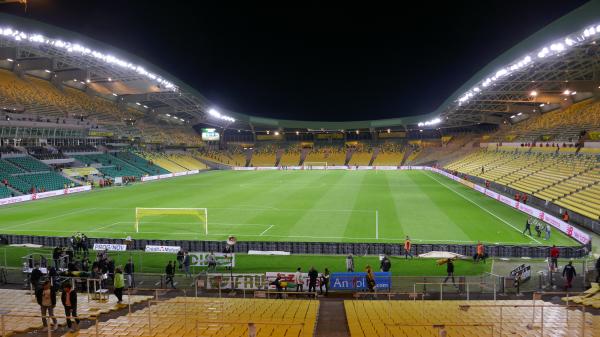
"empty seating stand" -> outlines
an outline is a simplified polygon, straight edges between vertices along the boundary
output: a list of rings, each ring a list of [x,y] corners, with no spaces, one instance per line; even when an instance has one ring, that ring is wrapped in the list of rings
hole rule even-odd
[[[257,332],[257,336],[272,337],[304,337],[313,336],[314,329],[319,305],[318,301],[298,300],[238,299],[198,298],[177,297],[166,301],[155,302],[149,307],[121,317],[104,322],[99,323],[98,336],[153,336],[170,337],[193,336],[243,337],[248,336],[248,322],[254,322]],[[94,327],[86,330],[81,330],[78,336],[96,336]]]

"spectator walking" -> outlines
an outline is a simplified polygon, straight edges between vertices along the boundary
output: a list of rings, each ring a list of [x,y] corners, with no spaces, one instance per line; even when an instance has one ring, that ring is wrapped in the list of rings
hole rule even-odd
[[[330,277],[330,273],[327,267],[325,269],[324,273],[321,274],[320,285],[320,294],[323,295],[323,287],[325,287],[325,296],[328,296],[329,283]]]
[[[115,270],[113,283],[114,289],[114,293],[118,300],[117,302],[118,304],[122,303],[123,290],[124,286],[124,277],[122,271],[120,267],[117,267]]]
[[[303,287],[304,281],[303,276],[301,271],[301,267],[298,267],[296,272],[294,278],[296,285],[296,291],[299,292],[303,291]]]
[[[184,253],[181,249],[177,252],[176,259],[178,263],[178,269],[181,271],[183,269]]]
[[[309,281],[308,293],[309,292],[316,292],[316,284],[318,276],[318,274],[317,270],[313,267],[312,266],[308,273]]]
[[[525,228],[523,232],[524,235],[526,231],[527,232],[528,232],[530,236],[532,235],[531,230],[531,216],[529,216],[526,221]]]
[[[174,279],[175,269],[174,264],[171,262],[173,261],[169,261],[165,269],[165,273],[166,279],[165,287],[169,285],[169,283],[174,290],[175,288],[174,283]]]
[[[369,292],[375,292],[376,286],[376,282],[374,274],[370,265],[367,265],[365,271],[366,269],[366,279],[367,287]]]
[[[572,287],[572,281],[575,276],[576,276],[576,272],[575,268],[572,264],[572,261],[568,261],[570,262],[564,267],[563,272],[563,278],[566,278],[565,291]]]
[[[42,321],[44,328],[43,330],[46,331],[49,329],[47,319],[48,315],[52,320],[52,325],[51,329],[54,330],[58,327],[58,323],[56,318],[54,316],[54,308],[56,304],[56,293],[49,280],[46,280],[41,287],[37,289],[35,293],[37,302],[40,306],[41,311]]]
[[[67,281],[63,283],[63,290],[61,296],[61,301],[64,307],[67,325],[69,329],[76,332],[79,328],[80,321],[77,316],[77,293],[75,289],[73,289],[71,283]],[[71,318],[73,318],[75,322],[75,326],[72,326]]]
[[[405,259],[407,259],[409,255],[410,256],[412,260],[413,256],[411,253],[411,251],[412,245],[409,236],[406,236],[406,238],[404,244],[404,251]]]
[[[134,265],[131,258],[129,258],[129,259],[125,266],[124,270],[125,276],[126,274],[128,284],[128,288],[133,288],[134,286],[134,274],[135,270]]]
[[[560,252],[558,248],[554,245],[553,245],[550,251],[550,255],[551,261],[550,268],[551,266],[552,271],[556,271],[558,268],[558,260]]]
[[[380,270],[383,272],[389,272],[389,271],[391,268],[391,262],[387,255],[384,255],[380,263]]]
[[[346,258],[346,268],[347,272],[354,272],[354,267],[355,269],[354,263],[354,259],[352,254],[349,254]]]
[[[188,277],[192,277],[190,270],[191,260],[188,252],[186,250],[184,253],[184,258],[183,265],[184,263],[185,276]]]
[[[451,278],[453,285],[456,287],[454,276],[454,268],[453,259],[451,258],[450,257],[447,261],[447,275],[443,282],[445,284],[449,278]]]

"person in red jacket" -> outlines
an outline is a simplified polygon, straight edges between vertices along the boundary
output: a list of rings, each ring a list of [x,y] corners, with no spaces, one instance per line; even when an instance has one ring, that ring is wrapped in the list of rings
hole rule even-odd
[[[523,193],[521,198],[521,202],[524,204],[528,203],[527,202],[527,199],[528,197],[526,193]]]
[[[560,253],[558,248],[554,245],[553,246],[550,251],[551,263],[551,268],[552,270],[556,270],[558,268],[558,264],[557,261]]]
[[[566,209],[563,214],[562,219],[563,221],[568,223],[569,221],[569,215]]]
[[[413,256],[411,252],[411,248],[412,246],[411,242],[408,235],[407,237],[406,235],[406,239],[404,245],[405,255],[405,259],[407,259],[410,254],[410,256],[412,260]]]
[[[515,195],[515,201],[519,202],[520,200],[520,194],[517,192]]]

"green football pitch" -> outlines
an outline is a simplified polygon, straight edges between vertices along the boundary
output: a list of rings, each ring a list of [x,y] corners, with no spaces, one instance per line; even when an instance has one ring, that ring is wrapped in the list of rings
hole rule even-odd
[[[123,238],[130,234],[133,238],[200,240],[224,240],[231,234],[244,241],[382,242],[393,243],[402,242],[408,234],[414,243],[447,243],[466,244],[481,241],[488,244],[549,245],[574,246],[579,244],[553,228],[550,241],[522,234],[526,215],[438,174],[424,171],[212,171],[190,176],[94,191],[80,194],[0,207],[0,233],[54,236],[69,236],[80,230],[91,237]],[[134,227],[136,207],[155,208],[206,208],[208,216],[208,236],[201,219],[188,215],[155,215],[142,218],[137,234]]]

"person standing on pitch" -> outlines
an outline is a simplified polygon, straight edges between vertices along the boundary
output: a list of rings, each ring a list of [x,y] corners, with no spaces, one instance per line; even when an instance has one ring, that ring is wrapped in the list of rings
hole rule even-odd
[[[545,234],[546,232],[545,239],[545,240],[549,240],[551,236],[551,226],[548,224],[546,224],[545,229]]]
[[[317,270],[313,267],[312,266],[308,273],[309,281],[309,285],[308,292],[316,292],[316,284],[318,276],[318,274]]]
[[[296,284],[296,291],[299,292],[303,291],[303,287],[304,281],[303,276],[301,271],[301,267],[298,267],[294,277],[294,280]]]
[[[385,254],[380,263],[380,271],[383,272],[389,272],[391,268],[391,261]]]
[[[445,284],[450,277],[452,280],[453,285],[456,287],[454,276],[454,268],[453,259],[451,258],[447,260],[447,275],[443,282]]]
[[[527,231],[531,237],[532,236],[531,229],[531,217],[530,215],[527,219],[524,231],[523,232],[524,235]]]
[[[346,268],[347,272],[354,272],[354,261],[353,256],[354,255],[350,254],[346,257]]]
[[[406,238],[404,244],[404,251],[405,259],[407,259],[409,255],[410,256],[412,260],[413,256],[411,252],[411,249],[412,245],[408,235]]]

